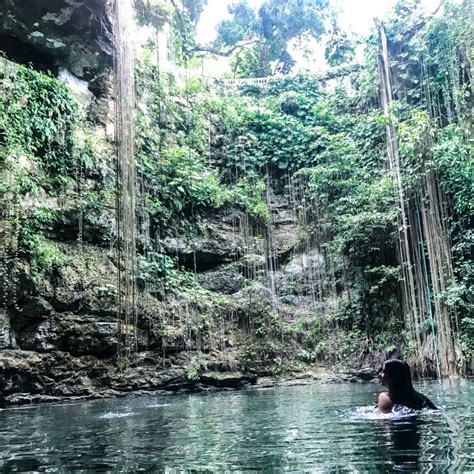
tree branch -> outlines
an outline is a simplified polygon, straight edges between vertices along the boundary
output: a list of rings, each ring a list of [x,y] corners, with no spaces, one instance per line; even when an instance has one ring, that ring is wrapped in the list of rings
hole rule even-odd
[[[176,0],[170,0],[172,5],[174,8],[179,22],[181,26],[181,29],[183,33],[186,31],[185,23],[180,11],[175,1]]]
[[[235,45],[224,51],[214,48],[210,46],[196,45],[192,47],[183,46],[183,48],[187,53],[205,52],[224,57],[228,57],[235,51],[240,48],[254,44],[262,41],[258,39],[254,39],[252,40],[242,41],[235,44]],[[175,10],[178,21],[180,25],[181,34],[185,37],[186,33],[186,24],[184,19],[181,13],[175,0],[170,0],[171,3]]]
[[[261,41],[258,39],[253,39],[255,40],[242,41],[229,48],[228,50],[222,51],[213,47],[197,45],[189,50],[192,52],[209,52],[209,53],[221,56],[226,57],[230,56],[233,52],[240,48],[248,46],[252,44],[260,43]]]
[[[426,25],[430,18],[429,19],[425,19],[418,24],[416,25],[410,30],[406,32],[405,33],[403,37],[403,42],[407,42],[408,41],[420,31]],[[433,17],[436,15],[442,6],[442,1],[438,6],[430,15]]]

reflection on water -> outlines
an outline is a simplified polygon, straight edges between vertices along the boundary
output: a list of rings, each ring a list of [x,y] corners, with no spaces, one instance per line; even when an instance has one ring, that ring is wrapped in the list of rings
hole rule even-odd
[[[427,383],[419,387],[443,410],[391,417],[379,416],[368,417],[368,405],[374,402],[380,387],[373,385],[319,385],[250,391],[159,397],[144,397],[115,400],[103,400],[71,405],[46,405],[0,411],[0,472],[74,470],[99,471],[119,470],[123,471],[176,469],[185,470],[238,470],[263,469],[310,470],[320,472],[371,471],[465,472],[474,469],[470,456],[474,445],[473,409],[471,403],[474,392],[474,381],[458,381],[444,384]]]
[[[395,407],[390,413],[379,413],[374,404],[366,407],[357,407],[346,411],[343,416],[352,421],[369,422],[367,421],[377,422],[383,427],[382,438],[385,442],[382,443],[383,449],[388,454],[393,470],[402,471],[419,471],[420,449],[420,442],[422,426],[427,423],[426,419],[430,419],[425,415],[442,415],[442,411],[428,410],[424,410],[421,412],[400,406]]]
[[[390,453],[394,468],[398,470],[419,471],[421,427],[423,422],[416,418],[408,421],[395,421],[386,426],[386,433],[387,437],[390,441]]]

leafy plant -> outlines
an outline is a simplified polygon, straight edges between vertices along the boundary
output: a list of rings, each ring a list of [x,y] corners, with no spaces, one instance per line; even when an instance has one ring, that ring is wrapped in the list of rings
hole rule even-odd
[[[185,367],[186,376],[188,380],[193,382],[198,381],[202,372],[205,367],[202,363],[197,356],[193,356],[189,362]]]
[[[56,189],[64,184],[75,169],[75,160],[73,136],[73,130],[78,114],[78,107],[66,86],[51,76],[20,66],[12,79],[14,80],[8,94],[2,95],[0,110],[2,127],[6,132],[6,147],[17,156],[24,154],[32,159],[40,165],[50,180],[44,182],[52,189]]]

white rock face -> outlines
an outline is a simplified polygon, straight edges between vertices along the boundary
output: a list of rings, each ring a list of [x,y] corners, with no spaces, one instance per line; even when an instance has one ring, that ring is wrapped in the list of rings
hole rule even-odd
[[[10,327],[10,319],[8,315],[5,310],[0,310],[0,350],[11,348],[15,348],[16,344],[15,336]]]
[[[92,92],[88,89],[88,82],[80,79],[75,76],[69,72],[66,68],[62,67],[59,70],[59,76],[58,74],[59,79],[65,83],[73,93],[81,95],[86,97],[92,101],[93,96]]]

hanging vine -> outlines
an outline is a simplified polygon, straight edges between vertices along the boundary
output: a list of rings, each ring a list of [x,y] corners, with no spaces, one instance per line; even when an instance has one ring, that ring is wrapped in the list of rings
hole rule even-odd
[[[134,105],[135,101],[134,82],[134,61],[131,40],[133,36],[133,12],[131,0],[115,0],[114,6],[115,70],[115,135],[117,159],[116,208],[117,236],[118,298],[118,334],[117,357],[119,369],[126,367],[130,361],[131,356],[137,349],[136,277],[136,197],[135,144]]]

